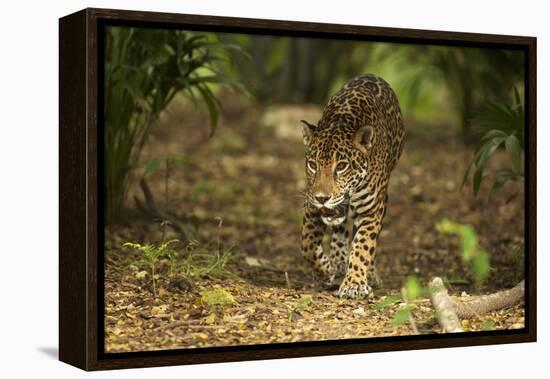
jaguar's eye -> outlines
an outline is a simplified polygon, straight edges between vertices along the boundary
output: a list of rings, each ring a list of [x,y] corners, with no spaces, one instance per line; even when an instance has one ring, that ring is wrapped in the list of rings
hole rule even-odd
[[[315,172],[317,168],[317,166],[315,162],[316,161],[310,160],[307,163],[307,167],[313,172]]]
[[[336,173],[341,173],[347,170],[349,166],[350,165],[346,162],[339,162],[336,166]]]

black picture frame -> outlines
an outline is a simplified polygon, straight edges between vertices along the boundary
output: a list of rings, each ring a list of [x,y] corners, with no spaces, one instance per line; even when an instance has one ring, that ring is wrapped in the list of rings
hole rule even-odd
[[[59,360],[86,370],[96,370],[311,356],[527,342],[536,341],[536,94],[536,38],[531,37],[482,34],[267,20],[89,8],[59,19],[59,126],[60,130],[59,165],[59,209],[60,215],[59,240]],[[212,31],[331,38],[423,44],[519,49],[525,51],[525,95],[527,132],[525,138],[525,174],[526,196],[525,223],[526,265],[525,329],[422,336],[413,336],[231,347],[107,354],[103,352],[103,206],[101,193],[103,174],[102,113],[102,96],[103,28],[108,25],[147,26]]]

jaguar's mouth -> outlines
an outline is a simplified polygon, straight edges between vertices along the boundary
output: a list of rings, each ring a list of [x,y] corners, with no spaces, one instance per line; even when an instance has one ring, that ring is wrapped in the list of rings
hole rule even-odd
[[[324,207],[320,209],[321,217],[325,223],[325,224],[330,225],[336,225],[342,223],[346,216],[346,210],[344,207],[328,208]]]
[[[337,207],[333,208],[322,207],[320,210],[321,215],[325,217],[341,217],[345,215],[345,210],[341,208],[343,207]]]

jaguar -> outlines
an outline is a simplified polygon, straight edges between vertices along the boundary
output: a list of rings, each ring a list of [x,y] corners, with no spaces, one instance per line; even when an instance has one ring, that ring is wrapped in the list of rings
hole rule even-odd
[[[342,298],[359,299],[373,296],[372,286],[379,284],[375,263],[377,240],[380,234],[388,200],[387,192],[390,175],[402,153],[405,133],[401,111],[396,95],[386,80],[371,74],[351,79],[329,100],[317,125],[301,119],[305,149],[306,186],[302,232],[302,255],[312,268],[315,280],[324,286],[338,288],[338,296]],[[324,243],[325,235],[329,241]]]

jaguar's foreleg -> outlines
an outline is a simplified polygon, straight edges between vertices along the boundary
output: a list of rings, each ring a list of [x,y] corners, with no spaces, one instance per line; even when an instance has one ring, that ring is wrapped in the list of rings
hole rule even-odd
[[[303,221],[302,234],[302,254],[306,261],[310,264],[313,269],[316,280],[327,285],[332,285],[335,278],[335,269],[331,260],[328,255],[323,252],[323,237],[328,227],[322,221],[319,211],[311,208],[306,205]]]
[[[354,299],[365,298],[372,296],[372,290],[369,281],[373,281],[377,280],[375,265],[376,246],[378,237],[381,230],[386,205],[385,201],[381,201],[379,205],[373,213],[369,215],[357,215],[354,223],[356,226],[356,231],[353,237],[351,250],[346,274],[343,281],[340,286],[338,294],[343,298],[350,298]]]

